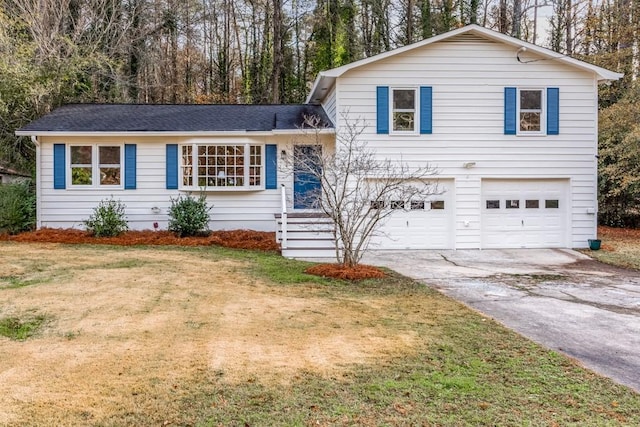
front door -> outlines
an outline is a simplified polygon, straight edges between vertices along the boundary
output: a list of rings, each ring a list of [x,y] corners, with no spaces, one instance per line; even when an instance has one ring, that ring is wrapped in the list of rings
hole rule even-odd
[[[318,199],[321,195],[321,186],[318,177],[318,172],[320,169],[319,160],[322,150],[321,145],[296,145],[294,148],[294,209],[312,209],[317,208],[317,203]]]

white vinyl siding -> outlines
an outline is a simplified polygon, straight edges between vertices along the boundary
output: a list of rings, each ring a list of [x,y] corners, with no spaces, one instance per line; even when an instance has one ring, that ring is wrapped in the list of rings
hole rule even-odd
[[[399,159],[417,167],[429,164],[438,168],[442,177],[455,177],[456,208],[454,213],[455,249],[479,248],[481,244],[481,178],[537,179],[570,179],[568,193],[571,209],[567,214],[572,228],[566,243],[571,247],[585,247],[588,239],[594,236],[596,224],[594,211],[597,207],[596,192],[597,118],[597,88],[594,74],[552,61],[541,61],[522,64],[517,61],[514,47],[476,37],[464,37],[436,43],[350,70],[337,79],[340,104],[337,127],[342,125],[341,113],[347,113],[353,119],[359,118],[369,124],[361,136],[380,158]],[[418,87],[424,85],[433,87],[433,134],[427,137],[418,134],[409,136],[381,135],[376,133],[376,86],[402,87],[408,82]],[[541,134],[523,138],[504,135],[504,87],[533,88],[558,87],[560,95],[560,134],[551,136]],[[474,161],[475,166],[465,170],[463,164]]]
[[[336,91],[336,86],[334,85],[326,96],[321,104],[327,115],[334,125],[336,122],[337,100]]]
[[[153,223],[158,222],[161,229],[167,229],[170,199],[188,192],[179,190],[167,190],[165,186],[166,144],[203,143],[222,141],[215,138],[201,138],[196,141],[174,137],[138,137],[126,139],[126,143],[137,143],[137,185],[135,190],[129,190],[109,188],[95,188],[58,190],[53,188],[53,143],[83,144],[87,139],[57,137],[53,138],[40,138],[41,166],[39,180],[41,194],[38,216],[40,227],[69,228],[83,228],[82,222],[89,217],[94,209],[102,199],[113,197],[126,205],[125,213],[131,229],[153,229]],[[280,190],[267,190],[232,192],[211,190],[206,193],[209,202],[213,207],[210,213],[210,228],[215,229],[235,229],[242,228],[269,231],[275,231],[274,214],[281,211]],[[241,144],[279,144],[278,152],[287,149],[290,137],[275,137],[238,138],[234,142]],[[278,183],[284,183],[288,189],[292,186],[291,178],[286,172],[278,170]],[[100,137],[94,137],[94,143],[100,144]],[[161,213],[155,213],[153,207],[158,207]],[[224,141],[228,142],[229,138],[225,136]],[[198,188],[192,194],[198,194]]]

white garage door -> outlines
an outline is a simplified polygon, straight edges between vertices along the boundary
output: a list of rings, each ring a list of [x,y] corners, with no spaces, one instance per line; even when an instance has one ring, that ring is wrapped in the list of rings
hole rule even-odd
[[[567,247],[567,215],[568,211],[567,198],[568,180],[482,180],[482,248],[544,248]]]
[[[453,192],[453,181],[447,180],[438,182],[438,190],[443,193],[422,200],[400,201],[391,201],[391,207],[396,209],[385,222],[378,233],[372,240],[370,245],[370,249],[449,249],[453,247],[453,219],[454,215]]]

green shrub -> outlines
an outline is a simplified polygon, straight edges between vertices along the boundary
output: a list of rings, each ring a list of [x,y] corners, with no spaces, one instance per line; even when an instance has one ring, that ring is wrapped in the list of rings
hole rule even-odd
[[[36,199],[35,192],[32,186],[27,183],[12,183],[10,184],[0,184],[0,233],[5,233],[14,234],[33,229],[36,221]]]
[[[199,235],[208,233],[209,212],[212,208],[207,205],[205,194],[201,194],[197,199],[190,195],[184,196],[179,196],[175,199],[171,198],[171,206],[169,210],[169,224],[168,229],[182,237]]]
[[[118,200],[110,199],[103,199],[94,210],[92,215],[84,222],[85,228],[96,237],[115,237],[128,230],[128,225],[124,214],[125,205]]]

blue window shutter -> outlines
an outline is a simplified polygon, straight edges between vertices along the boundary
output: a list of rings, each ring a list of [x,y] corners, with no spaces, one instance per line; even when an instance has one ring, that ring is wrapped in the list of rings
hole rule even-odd
[[[516,133],[517,120],[516,113],[516,102],[517,92],[516,88],[512,87],[505,87],[504,92],[504,135],[515,135]]]
[[[265,189],[277,189],[277,145],[273,144],[266,144],[265,147]]]
[[[54,172],[53,187],[55,189],[66,189],[66,149],[65,144],[54,144],[53,149],[53,174]]]
[[[124,189],[136,189],[136,154],[137,148],[136,144],[125,144],[124,171]]]
[[[420,87],[420,134],[432,134],[432,87]]]
[[[389,123],[390,119],[389,114],[389,87],[385,86],[378,86],[377,89],[377,133],[380,134],[389,134]]]
[[[178,189],[178,144],[166,144],[166,189]]]
[[[559,88],[547,88],[547,135],[559,135]]]

